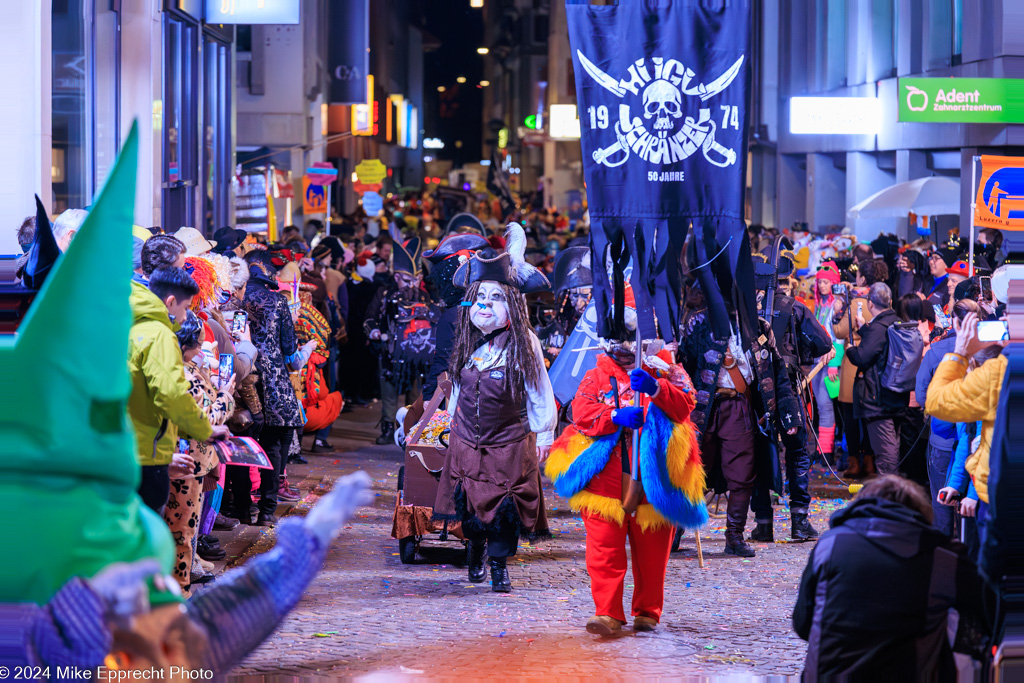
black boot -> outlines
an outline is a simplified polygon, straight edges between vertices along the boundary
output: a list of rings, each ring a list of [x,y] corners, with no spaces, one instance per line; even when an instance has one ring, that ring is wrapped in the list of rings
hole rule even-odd
[[[512,589],[506,563],[506,558],[501,558],[497,559],[491,558],[489,561],[491,573],[492,588],[492,592],[501,593],[510,593]]]
[[[310,451],[315,454],[324,453],[332,453],[336,451],[325,439],[315,439]]]
[[[752,494],[750,489],[739,491],[730,491],[727,510],[727,520],[725,536],[726,540],[725,554],[743,557],[754,557],[756,553],[754,549],[744,541],[743,535]]]
[[[486,577],[486,571],[484,567],[484,559],[486,546],[484,540],[470,540],[467,548],[468,580],[472,583],[480,583],[484,581]]]
[[[794,512],[791,514],[792,526],[791,538],[795,541],[806,541],[818,538],[819,534],[809,521],[807,513],[798,513]]]
[[[677,527],[674,532],[673,541],[671,548],[671,552],[678,552],[680,549],[681,542],[684,531],[681,527]]]
[[[378,445],[385,445],[394,444],[395,423],[387,420],[382,420],[381,425],[381,435],[376,439],[375,443]]]
[[[774,541],[773,530],[773,526],[771,522],[765,523],[757,522],[755,529],[750,535],[750,539],[755,541],[773,543]]]

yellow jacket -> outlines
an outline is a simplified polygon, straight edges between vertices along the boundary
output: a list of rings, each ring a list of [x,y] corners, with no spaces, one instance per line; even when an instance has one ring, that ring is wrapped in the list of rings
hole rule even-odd
[[[925,412],[939,419],[951,422],[969,422],[982,421],[982,430],[979,448],[967,461],[966,468],[971,475],[980,500],[989,503],[987,484],[990,469],[989,455],[1000,391],[1007,366],[1007,358],[1001,355],[988,361],[968,374],[966,359],[942,361],[937,368],[928,390]]]

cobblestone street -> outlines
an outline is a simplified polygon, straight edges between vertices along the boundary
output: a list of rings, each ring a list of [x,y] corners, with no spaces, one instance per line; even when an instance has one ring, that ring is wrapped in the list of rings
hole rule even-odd
[[[799,675],[805,646],[793,633],[789,620],[801,572],[812,546],[808,544],[756,544],[758,556],[748,561],[722,554],[724,516],[714,517],[702,533],[706,569],[699,569],[691,533],[670,560],[662,625],[654,634],[634,634],[628,626],[618,638],[605,639],[587,634],[583,626],[593,610],[585,567],[583,525],[547,485],[545,493],[554,540],[534,546],[524,545],[509,563],[514,590],[510,595],[494,595],[487,584],[469,584],[460,557],[461,543],[426,543],[415,566],[400,563],[397,542],[390,537],[401,453],[397,447],[371,446],[377,405],[341,416],[330,439],[342,452],[325,456],[306,454],[310,465],[289,465],[290,480],[300,485],[306,498],[288,513],[301,515],[334,478],[364,468],[375,481],[376,504],[361,511],[335,542],[322,571],[307,594],[274,635],[236,669],[239,675],[415,678],[636,676]],[[242,526],[224,537],[229,566],[271,546],[274,531]],[[838,486],[825,486],[818,475],[815,497],[812,518],[819,531],[827,527],[827,515],[840,504]],[[776,539],[789,537],[788,508],[776,508]],[[627,615],[632,586],[627,575]]]

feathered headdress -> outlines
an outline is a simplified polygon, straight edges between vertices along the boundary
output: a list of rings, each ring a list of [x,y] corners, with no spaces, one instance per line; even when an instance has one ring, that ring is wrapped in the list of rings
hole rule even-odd
[[[216,270],[211,262],[199,256],[186,256],[184,268],[196,283],[201,291],[192,299],[191,310],[198,311],[216,303],[218,298],[218,279]]]

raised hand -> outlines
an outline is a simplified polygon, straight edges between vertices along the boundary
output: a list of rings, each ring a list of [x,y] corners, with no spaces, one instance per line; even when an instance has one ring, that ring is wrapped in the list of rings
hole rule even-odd
[[[316,504],[305,518],[304,523],[309,531],[319,538],[324,543],[328,543],[336,537],[345,523],[358,507],[371,504],[374,498],[369,475],[362,471],[358,471],[336,481],[333,489]]]

